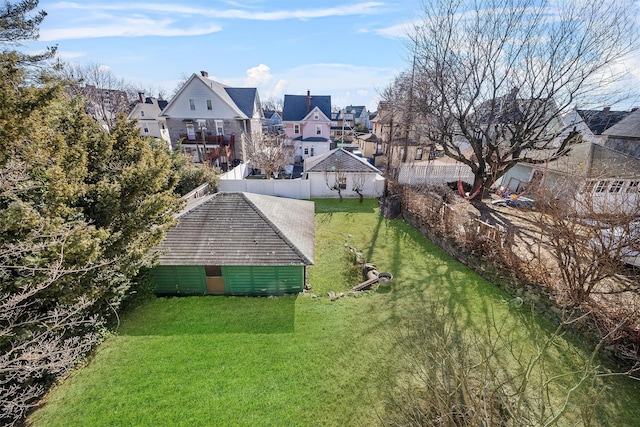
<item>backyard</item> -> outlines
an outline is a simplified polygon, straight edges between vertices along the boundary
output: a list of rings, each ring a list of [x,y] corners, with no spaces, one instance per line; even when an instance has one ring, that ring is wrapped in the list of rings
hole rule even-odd
[[[574,339],[553,336],[556,327],[532,315],[526,306],[514,305],[514,300],[439,249],[401,220],[385,220],[377,214],[377,200],[316,200],[316,242],[315,265],[308,269],[309,293],[274,298],[216,297],[158,298],[125,315],[117,331],[109,336],[89,360],[49,394],[44,405],[29,418],[34,426],[108,426],[281,425],[366,426],[382,424],[391,408],[398,381],[413,369],[403,356],[402,340],[418,339],[412,330],[440,314],[461,337],[482,336],[501,344],[494,346],[501,375],[511,376],[537,356],[543,342],[552,342],[544,356],[544,370],[535,365],[531,384],[558,377],[546,394],[553,407],[561,408],[569,391],[582,376],[584,361],[591,354]],[[557,425],[572,425],[579,414],[590,409],[595,425],[640,425],[637,406],[640,401],[640,383],[622,376],[603,376],[578,386]],[[363,280],[353,266],[350,248],[355,248],[381,271],[393,273],[392,286],[349,295],[348,290]],[[334,302],[326,294],[330,291],[348,293]]]

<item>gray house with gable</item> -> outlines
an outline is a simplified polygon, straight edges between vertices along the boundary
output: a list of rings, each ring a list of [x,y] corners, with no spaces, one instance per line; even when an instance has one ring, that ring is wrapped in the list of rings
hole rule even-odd
[[[224,169],[242,159],[240,136],[243,132],[261,131],[264,117],[257,88],[239,88],[226,86],[209,78],[207,72],[201,71],[200,75],[194,73],[183,85],[165,107],[160,117],[165,118],[173,148],[177,147],[180,142],[184,151],[192,154],[197,162],[208,162]]]

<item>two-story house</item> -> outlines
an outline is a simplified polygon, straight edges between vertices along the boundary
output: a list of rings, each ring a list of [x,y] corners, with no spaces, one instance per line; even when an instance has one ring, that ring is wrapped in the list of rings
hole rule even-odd
[[[331,96],[314,96],[308,91],[306,96],[302,95],[285,95],[283,110],[283,121],[286,137],[293,142],[295,156],[298,161],[317,155],[329,152],[332,147],[330,138],[331,126]]]
[[[172,148],[168,129],[166,125],[166,119],[160,116],[168,101],[151,97],[145,97],[143,92],[138,93],[139,98],[137,102],[133,104],[132,108],[128,115],[128,120],[137,120],[137,126],[140,130],[140,136],[150,136],[158,140],[165,141],[170,149]]]
[[[263,110],[264,118],[262,127],[263,129],[263,133],[270,134],[280,134],[284,132],[284,127],[282,123],[282,118],[281,114],[277,111],[273,110]]]
[[[264,117],[257,88],[240,88],[226,86],[209,78],[207,72],[201,70],[200,75],[194,73],[182,86],[164,109],[161,115],[166,121],[172,144],[174,148],[181,142],[183,150],[192,154],[196,161],[205,161],[220,167],[224,170],[242,160],[240,134],[261,131]]]

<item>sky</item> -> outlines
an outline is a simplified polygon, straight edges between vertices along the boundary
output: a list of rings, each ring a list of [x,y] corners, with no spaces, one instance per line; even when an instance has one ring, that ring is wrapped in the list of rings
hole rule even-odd
[[[153,97],[161,90],[168,98],[179,83],[192,74],[207,71],[212,79],[233,87],[257,87],[262,101],[283,99],[285,94],[300,94],[331,95],[333,106],[363,105],[375,112],[380,93],[400,71],[408,68],[405,34],[411,20],[419,16],[421,0],[352,1],[346,0],[240,0],[236,1],[178,0],[131,1],[117,0],[94,0],[70,1],[41,0],[38,8],[47,12],[47,16],[41,25],[39,41],[25,44],[31,52],[41,51],[48,46],[57,45],[59,56],[63,61],[81,65],[100,65],[111,71],[115,76],[147,90]]]

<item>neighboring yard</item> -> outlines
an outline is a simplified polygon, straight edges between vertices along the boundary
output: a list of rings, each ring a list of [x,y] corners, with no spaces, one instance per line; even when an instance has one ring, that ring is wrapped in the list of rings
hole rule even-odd
[[[362,205],[355,200],[316,200],[316,264],[307,271],[313,294],[272,298],[218,297],[158,298],[124,317],[117,333],[105,340],[91,360],[51,393],[46,404],[30,418],[35,426],[286,426],[368,426],[378,424],[391,390],[389,381],[404,367],[396,340],[407,333],[406,327],[422,318],[434,300],[443,300],[444,314],[456,313],[451,322],[462,332],[473,331],[484,336],[489,330],[494,340],[497,329],[511,340],[512,348],[500,347],[500,373],[516,370],[514,352],[520,361],[531,359],[541,338],[553,332],[553,326],[530,316],[526,307],[518,308],[508,296],[440,250],[401,220],[384,220],[377,213],[377,200],[366,200]],[[570,415],[589,407],[595,413],[596,425],[627,426],[640,425],[637,406],[640,401],[640,383],[618,376],[595,381],[603,403],[596,405],[593,394],[579,388]],[[345,244],[360,249],[367,261],[394,275],[392,287],[330,301],[327,291],[344,292],[362,280],[353,274]],[[551,375],[565,375],[553,399],[559,401],[576,376],[570,372],[579,370],[578,360],[589,353],[559,338],[553,345],[544,366]]]

